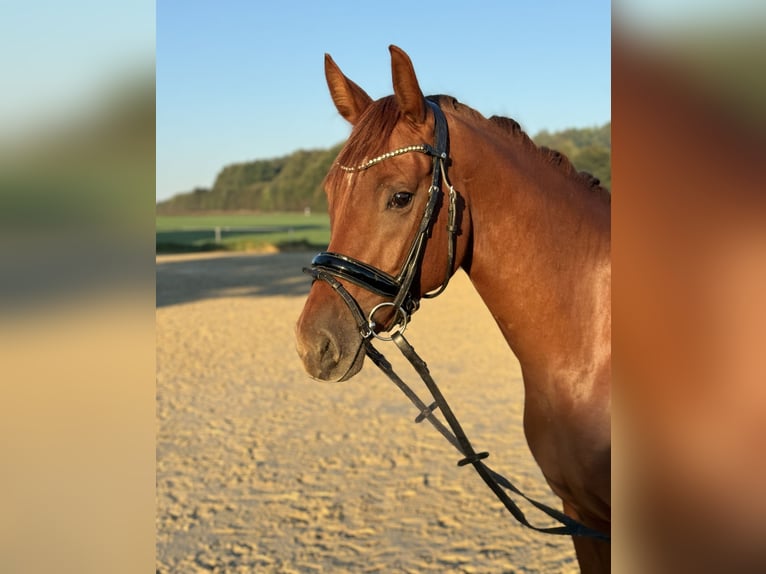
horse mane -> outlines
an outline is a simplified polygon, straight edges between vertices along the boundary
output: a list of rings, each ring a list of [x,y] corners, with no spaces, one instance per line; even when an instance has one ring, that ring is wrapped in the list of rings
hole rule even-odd
[[[577,170],[566,155],[560,152],[544,146],[539,146],[524,132],[519,123],[511,118],[500,116],[491,116],[488,121],[504,133],[514,138],[524,148],[535,153],[546,162],[559,168],[568,177],[583,184],[586,188],[599,195],[607,202],[611,202],[611,193],[601,185],[600,180],[588,172]],[[486,119],[479,112],[459,102],[453,97],[441,95],[436,97],[441,105],[449,104],[456,110],[472,116],[477,119]]]
[[[557,166],[569,177],[581,182],[589,189],[596,192],[604,192],[610,197],[607,190],[601,186],[600,180],[588,172],[584,171],[578,171],[566,155],[556,150],[543,146],[537,146],[531,139],[522,129],[516,121],[510,118],[498,116],[493,116],[488,119],[502,130],[511,134],[515,137],[522,138],[525,146],[533,148],[547,161],[551,164]]]

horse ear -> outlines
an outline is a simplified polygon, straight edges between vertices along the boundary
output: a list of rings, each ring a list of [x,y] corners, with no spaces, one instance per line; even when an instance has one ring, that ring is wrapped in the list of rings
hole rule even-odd
[[[391,54],[392,78],[396,100],[402,113],[411,121],[416,124],[424,123],[426,116],[426,103],[418,82],[411,60],[405,52],[396,46],[390,44],[389,49]]]
[[[373,101],[366,92],[355,83],[346,77],[337,65],[332,59],[329,54],[325,54],[325,74],[330,93],[334,103],[337,109],[342,116],[353,125],[357,123],[362,114]]]

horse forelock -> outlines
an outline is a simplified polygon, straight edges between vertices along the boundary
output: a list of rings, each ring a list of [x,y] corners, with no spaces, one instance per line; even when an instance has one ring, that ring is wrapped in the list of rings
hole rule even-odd
[[[335,165],[329,172],[325,180],[325,185],[330,188],[334,188],[340,184],[346,173],[337,166],[357,166],[369,159],[387,151],[386,146],[401,115],[394,96],[387,96],[374,102],[365,110],[336,159]]]
[[[385,152],[390,151],[389,141],[397,124],[401,119],[402,115],[395,98],[393,95],[378,99],[366,109],[336,158],[335,164],[325,178],[324,186],[333,189],[345,181],[349,171],[340,170],[338,166],[355,167],[361,165],[370,159],[380,155]],[[448,105],[458,105],[457,100],[449,96],[440,95],[427,98],[437,100],[441,106]]]

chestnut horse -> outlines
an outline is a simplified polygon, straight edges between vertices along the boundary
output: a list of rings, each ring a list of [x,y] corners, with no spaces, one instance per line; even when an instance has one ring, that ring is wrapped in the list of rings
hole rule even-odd
[[[331,224],[329,251],[315,258],[315,266],[326,266],[370,320],[366,334],[329,281],[315,281],[297,324],[297,350],[308,373],[317,380],[344,381],[360,371],[365,355],[364,342],[374,331],[396,329],[416,310],[420,298],[444,287],[449,276],[462,266],[496,321],[521,365],[525,391],[524,432],[531,451],[552,490],[562,499],[565,514],[600,532],[610,533],[610,421],[611,329],[610,194],[592,176],[577,172],[563,155],[535,145],[512,119],[484,116],[446,96],[424,98],[409,57],[397,47],[390,46],[394,95],[374,101],[341,71],[329,56],[325,55],[325,74],[334,105],[354,129],[325,180]],[[573,540],[582,572],[607,572],[610,568],[610,543],[577,535]],[[433,148],[434,130],[446,119],[449,140],[447,154]],[[431,192],[444,182],[457,192],[449,204],[444,196],[434,204]],[[425,212],[435,211],[424,233]]]

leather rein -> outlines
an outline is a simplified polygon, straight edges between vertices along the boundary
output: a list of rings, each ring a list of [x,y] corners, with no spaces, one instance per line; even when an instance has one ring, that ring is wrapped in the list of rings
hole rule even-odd
[[[530,529],[547,534],[591,537],[610,542],[610,536],[587,527],[563,513],[527,496],[507,479],[494,471],[483,462],[490,453],[475,451],[453,412],[431,375],[427,366],[403,335],[411,315],[419,306],[419,296],[411,290],[435,219],[436,206],[443,193],[441,182],[449,188],[448,239],[448,257],[445,279],[436,290],[422,295],[426,298],[434,298],[445,290],[453,271],[455,237],[457,233],[456,218],[456,192],[447,180],[446,169],[449,160],[448,147],[448,129],[445,116],[435,101],[427,99],[435,118],[435,145],[424,144],[406,147],[384,154],[356,167],[338,166],[345,171],[361,171],[389,158],[411,152],[421,152],[433,157],[433,171],[428,200],[415,237],[399,273],[393,276],[368,264],[348,256],[330,252],[321,252],[312,259],[311,266],[303,270],[315,279],[326,282],[344,300],[359,328],[366,354],[392,381],[418,409],[416,424],[428,420],[463,457],[457,464],[461,466],[471,465],[517,521]],[[434,400],[427,404],[395,373],[389,361],[372,344],[373,337],[385,341],[393,341],[421,378]],[[392,299],[376,306],[366,316],[358,303],[338,279],[349,281],[379,295]],[[535,507],[557,521],[560,526],[540,527],[531,524],[518,506],[509,496],[506,489],[522,497]],[[390,337],[376,332],[375,313],[384,306],[391,306],[394,311],[394,323],[389,329]],[[434,414],[438,409],[442,412],[446,425]]]

